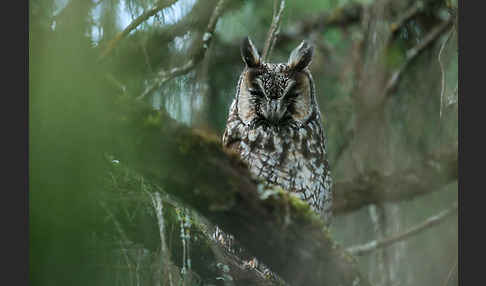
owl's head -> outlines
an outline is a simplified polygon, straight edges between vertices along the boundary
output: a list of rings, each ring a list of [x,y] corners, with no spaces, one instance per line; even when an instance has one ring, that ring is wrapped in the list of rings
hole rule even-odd
[[[269,126],[301,125],[312,115],[315,104],[314,85],[308,67],[311,62],[313,53],[313,47],[304,41],[291,52],[287,63],[268,63],[262,62],[260,55],[250,39],[246,37],[243,41],[241,47],[241,54],[245,67],[240,79],[237,96],[238,104],[238,115],[245,124],[255,127],[262,125]]]

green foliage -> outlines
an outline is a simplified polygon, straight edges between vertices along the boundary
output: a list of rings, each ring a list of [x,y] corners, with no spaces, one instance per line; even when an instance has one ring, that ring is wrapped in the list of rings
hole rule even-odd
[[[145,283],[153,283],[150,272],[159,257],[162,256],[171,261],[178,270],[189,264],[189,271],[184,279],[208,283],[217,281],[216,277],[220,274],[214,254],[211,250],[211,242],[207,236],[205,226],[200,223],[196,215],[190,215],[190,211],[184,208],[159,187],[128,168],[112,156],[106,156],[109,163],[109,174],[105,179],[104,195],[103,200],[105,208],[105,217],[102,230],[96,233],[96,236],[102,238],[105,243],[97,249],[101,253],[115,252],[120,248],[119,241],[129,249],[142,251],[148,258],[141,262],[139,275],[148,281]],[[161,239],[159,231],[159,224],[151,196],[157,192],[161,196],[163,213],[164,237],[168,252],[164,252],[161,248]],[[120,265],[127,265],[126,261],[122,256],[110,263]],[[119,274],[123,276],[126,271],[122,269]],[[186,246],[183,246],[183,239],[187,239]],[[190,254],[184,258],[184,250]],[[174,277],[182,273],[173,272]]]
[[[211,131],[199,133],[209,144],[208,154],[219,148],[220,142],[213,133],[221,134],[242,66],[238,40],[249,34],[261,51],[271,20],[273,1],[232,1],[217,26],[214,40],[204,61],[189,73],[168,81],[152,96],[137,100],[150,82],[157,79],[157,73],[186,63],[206,24],[201,16],[210,13],[215,1],[181,1],[157,14],[120,41],[111,55],[101,61],[100,56],[112,38],[124,28],[122,24],[130,21],[155,5],[156,0],[124,0],[74,1],[37,0],[29,2],[29,275],[32,285],[132,285],[155,284],[155,270],[163,268],[162,281],[171,273],[175,283],[212,283],[218,286],[233,279],[224,265],[217,262],[209,246],[206,226],[194,211],[185,209],[167,194],[178,190],[162,190],[155,180],[179,180],[189,185],[194,175],[203,177],[214,170],[196,161],[200,142],[192,140],[191,134],[179,134],[180,141],[169,141],[187,156],[178,161],[170,145],[150,146],[141,151],[142,142],[163,142],[146,138],[151,131],[170,128],[172,123],[161,119],[162,112],[185,124]],[[441,41],[417,58],[390,99],[386,112],[397,161],[401,162],[435,149],[443,142],[458,142],[456,91],[458,71],[456,47],[457,35],[453,36],[443,55],[446,103],[440,118],[441,72],[437,56]],[[355,46],[353,41],[364,37],[357,27],[327,28],[312,35],[321,48],[317,49],[311,66],[328,138],[328,150],[333,166],[340,150],[346,144],[359,106],[352,105],[357,72],[353,67]],[[407,50],[420,42],[434,17],[429,17],[424,21],[411,21],[394,38],[386,56],[387,68],[394,70],[404,63]],[[281,31],[288,31],[319,13],[344,5],[353,1],[313,0],[309,1],[286,1]],[[344,218],[333,226],[333,235],[347,243],[357,243],[372,237],[367,214],[359,211],[353,219]],[[438,195],[422,203],[407,203],[405,220],[417,221],[456,198],[453,185],[447,195]],[[435,243],[433,234],[417,238],[411,243],[422,251],[421,244],[434,245],[426,253],[437,262],[429,270],[430,274],[442,271],[438,258],[442,245],[454,245],[455,228],[445,225],[440,231],[446,238],[444,244]],[[209,182],[193,187],[199,191],[211,193],[213,184],[229,187],[226,195],[215,198],[212,207],[223,210],[234,202],[233,183],[222,177],[218,182]],[[190,216],[190,221],[186,221],[192,270],[186,277],[180,271],[184,264],[180,217]],[[150,195],[159,192],[163,201],[164,234],[169,251],[162,254],[159,224]],[[288,54],[302,39],[296,38],[276,47],[271,61],[286,61]],[[174,178],[167,175],[175,164],[186,164],[197,171]],[[289,196],[290,205],[305,215],[312,215],[305,204]],[[262,199],[271,201],[274,196],[285,196],[278,189],[262,192]],[[419,285],[431,285],[434,281],[422,272]],[[144,166],[130,166],[134,158],[143,158]],[[134,171],[135,167],[144,168],[144,177]],[[176,19],[185,19],[186,14],[191,16],[178,27]],[[418,262],[419,251],[414,251],[411,260]],[[155,155],[146,150],[160,150]],[[447,1],[456,7],[458,1]],[[161,260],[164,267],[156,268]],[[366,4],[374,1],[357,1]]]

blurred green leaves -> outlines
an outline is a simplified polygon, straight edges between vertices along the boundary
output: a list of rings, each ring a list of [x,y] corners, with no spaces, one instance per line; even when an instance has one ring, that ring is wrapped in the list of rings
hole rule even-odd
[[[32,11],[30,20],[29,81],[29,172],[30,184],[29,197],[30,249],[30,277],[32,285],[84,285],[98,282],[96,273],[90,267],[96,259],[90,250],[89,237],[91,230],[96,229],[100,218],[95,206],[101,185],[101,177],[104,173],[103,149],[107,147],[109,123],[106,117],[108,107],[107,100],[107,89],[102,79],[100,70],[96,65],[90,38],[85,35],[88,29],[86,20],[92,4],[88,1],[73,1],[58,21],[56,33],[42,25],[43,14],[38,16]]]
[[[112,200],[115,214],[131,240],[156,253],[158,241],[155,218],[148,210],[147,201],[137,201],[129,196],[153,190],[150,182],[141,183],[142,178],[126,171],[128,159],[142,156],[149,173],[162,177],[171,170],[172,164],[197,163],[191,158],[184,162],[172,162],[170,154],[158,158],[149,152],[138,152],[147,130],[163,127],[159,113],[150,110],[149,100],[135,103],[133,99],[141,94],[147,81],[154,78],[160,69],[168,70],[185,62],[190,51],[176,49],[176,42],[188,47],[193,38],[200,36],[193,26],[204,27],[204,21],[196,17],[171,31],[163,23],[174,15],[181,16],[178,10],[169,7],[152,26],[146,23],[121,41],[110,57],[103,63],[96,62],[103,46],[120,28],[122,6],[133,17],[154,6],[155,0],[103,0],[99,1],[73,0],[68,1],[30,0],[29,99],[29,169],[30,279],[32,285],[121,285],[114,278],[94,266],[103,260],[106,253],[100,252],[92,233],[117,234],[106,225],[114,226],[99,202]],[[261,50],[271,19],[273,1],[234,1],[217,26],[216,36],[206,60],[191,73],[172,80],[160,89],[161,109],[179,120],[192,117],[198,96],[208,122],[201,122],[214,130],[221,130],[224,126],[229,105],[234,95],[238,75],[242,68],[237,40],[248,34]],[[457,140],[457,112],[447,116],[440,127],[438,118],[439,70],[435,49],[420,56],[404,77],[400,87],[391,97],[387,118],[392,126],[394,146],[406,145],[407,154],[397,147],[396,158],[436,148],[439,131],[447,135],[446,140]],[[306,34],[301,37],[317,36],[318,47],[312,69],[326,126],[330,156],[332,160],[346,141],[357,107],[353,105],[352,94],[356,81],[354,64],[361,59],[354,56],[354,39],[363,37],[355,26],[317,30],[313,35]],[[282,32],[318,14],[354,1],[313,0],[309,1],[287,1],[282,24]],[[391,70],[403,63],[405,51],[423,39],[422,22],[409,23],[390,47],[386,56],[388,66]],[[457,57],[454,45],[443,51],[447,94],[452,92],[457,83]],[[286,60],[289,52],[302,39],[296,38],[275,49],[272,60]],[[168,224],[178,233],[174,209],[168,206],[165,214]],[[181,265],[180,240],[173,239],[173,255],[177,265]],[[187,11],[192,11],[192,5],[198,2],[203,15],[212,7],[201,1],[187,1]],[[176,142],[189,156],[196,157],[190,146],[198,142]],[[209,253],[203,253],[196,265],[209,264]],[[413,213],[422,213],[429,204],[409,208]],[[97,9],[102,11],[99,23],[94,20],[93,12]],[[161,169],[153,169],[161,158],[167,161]],[[364,238],[355,231],[347,238]],[[189,182],[192,174],[182,174],[183,180]],[[168,151],[157,146],[150,146],[150,150]],[[337,232],[355,228],[347,224]],[[364,226],[361,220],[355,220],[353,226]],[[92,36],[101,30],[99,41]],[[199,189],[210,190],[210,183]],[[118,195],[128,201],[117,202]],[[106,160],[105,154],[110,154],[110,160]]]

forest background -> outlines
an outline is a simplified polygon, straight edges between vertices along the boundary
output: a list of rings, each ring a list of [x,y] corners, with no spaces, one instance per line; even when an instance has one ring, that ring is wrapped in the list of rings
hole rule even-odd
[[[251,252],[292,285],[458,285],[457,168],[458,124],[458,93],[457,1],[447,0],[310,0],[306,1],[208,0],[31,0],[29,6],[29,274],[32,285],[278,285],[260,272],[243,267],[241,259],[228,253],[210,239],[214,224],[233,234]],[[311,66],[328,142],[328,152],[334,182],[335,218],[330,228],[326,230],[305,206],[277,190],[260,190],[237,159],[221,151],[220,139],[242,66],[239,44],[248,35],[260,50],[268,49],[270,62],[286,62],[290,51],[305,39],[314,43],[315,51]]]

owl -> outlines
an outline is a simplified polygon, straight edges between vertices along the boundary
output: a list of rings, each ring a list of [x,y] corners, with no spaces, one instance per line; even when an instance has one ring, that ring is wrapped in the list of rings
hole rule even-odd
[[[231,105],[223,138],[223,147],[237,152],[242,160],[247,164],[251,173],[262,180],[268,185],[277,185],[301,198],[305,202],[329,224],[331,217],[332,197],[331,193],[332,181],[326,150],[326,139],[321,120],[321,113],[317,102],[314,82],[308,67],[313,57],[313,47],[305,40],[291,52],[287,63],[267,63],[262,61],[258,51],[247,36],[241,44],[241,54],[245,67],[239,78],[236,90],[236,95]]]

